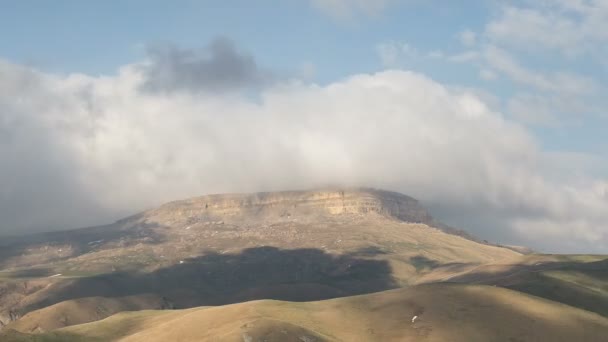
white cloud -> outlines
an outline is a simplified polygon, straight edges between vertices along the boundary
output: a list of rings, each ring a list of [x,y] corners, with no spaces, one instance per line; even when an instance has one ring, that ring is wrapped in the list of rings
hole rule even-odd
[[[475,45],[477,41],[477,34],[474,32],[470,30],[465,30],[461,32],[460,32],[458,36],[460,42],[466,47],[471,47]]]
[[[485,68],[481,68],[483,69],[480,69],[479,74],[480,78],[487,81],[491,81],[497,79],[497,75],[496,74],[493,70]]]
[[[298,69],[297,75],[302,79],[310,81],[310,80],[314,80],[317,74],[317,68],[315,64],[309,61],[306,61],[301,63]]]
[[[400,42],[390,41],[378,45],[376,49],[379,56],[384,67],[389,67],[389,68],[398,66],[405,62],[414,58],[418,57],[419,53],[415,48],[406,43]]]
[[[576,122],[587,114],[594,114],[595,104],[590,104],[583,100],[578,99],[574,97],[557,95],[551,96],[546,94],[528,93],[521,93],[517,93],[508,100],[507,111],[520,121],[525,123],[558,127],[565,127]],[[569,113],[578,113],[578,116],[566,115]]]
[[[608,53],[608,2],[601,0],[544,0],[538,1],[526,0],[521,2],[505,4],[497,9],[498,16],[489,18],[484,28],[479,33],[468,29],[460,32],[455,36],[462,46],[460,52],[444,51],[440,54],[428,54],[429,58],[455,63],[465,63],[477,68],[479,78],[486,81],[498,80],[496,84],[518,95],[513,98],[505,98],[506,110],[523,123],[539,125],[554,125],[574,124],[576,120],[586,116],[605,117],[606,102],[602,94],[606,92],[606,57]],[[520,96],[527,92],[527,97]]]
[[[485,34],[493,41],[513,48],[534,51],[550,50],[556,51],[566,56],[573,57],[589,54],[601,57],[606,51],[603,47],[608,41],[608,3],[603,0],[577,1],[563,0],[547,0],[545,1],[529,1],[525,6],[515,6],[511,5],[503,7],[500,16],[487,24]]]
[[[409,193],[431,205],[450,222],[461,223],[483,237],[525,243],[536,247],[607,252],[608,233],[604,224],[608,219],[608,205],[602,179],[573,177],[547,172],[547,155],[524,128],[493,111],[472,92],[448,88],[417,73],[395,71],[358,75],[324,86],[296,82],[265,89],[256,100],[234,95],[208,95],[183,91],[150,94],[140,89],[145,77],[138,66],[125,66],[116,77],[92,77],[85,75],[55,76],[0,62],[0,132],[7,132],[0,143],[0,158],[7,163],[0,170],[0,212],[5,230],[15,227],[39,227],[91,224],[175,199],[207,193],[307,188],[329,184],[376,186]]]
[[[533,124],[541,124],[545,125],[549,124],[554,125],[558,124],[555,108],[548,98],[541,96],[537,96],[526,94],[519,94],[514,96],[508,100],[508,111],[521,122]]]
[[[501,72],[515,82],[536,88],[543,91],[548,91],[557,93],[575,95],[586,94],[588,95],[593,93],[597,90],[598,86],[593,79],[573,73],[559,71],[548,73],[543,73],[529,69],[523,66],[510,54],[506,51],[496,46],[489,45],[483,51],[484,61],[491,67],[496,70]]]

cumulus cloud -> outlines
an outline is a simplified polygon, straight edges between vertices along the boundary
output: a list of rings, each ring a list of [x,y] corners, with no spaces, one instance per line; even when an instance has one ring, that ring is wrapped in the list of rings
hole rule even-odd
[[[270,72],[259,67],[252,56],[238,50],[233,42],[226,38],[216,38],[211,44],[201,50],[183,49],[169,44],[152,46],[147,49],[148,60],[139,66],[145,81],[142,85],[143,89],[152,92],[165,92],[179,90],[221,92],[252,87],[257,87],[269,83],[273,78]]]
[[[152,77],[140,63],[123,67],[115,76],[95,77],[79,74],[56,76],[4,62],[0,64],[0,149],[0,214],[3,230],[64,228],[106,222],[109,217],[115,218],[171,200],[208,193],[260,191],[318,187],[326,185],[373,186],[404,192],[425,201],[445,222],[460,225],[485,238],[563,251],[608,251],[606,179],[555,172],[556,158],[544,152],[525,128],[495,112],[471,91],[446,87],[420,74],[397,70],[358,75],[323,86],[312,83],[288,82],[265,88],[255,100],[230,93],[196,93],[176,85],[177,90],[154,93],[141,89]]]

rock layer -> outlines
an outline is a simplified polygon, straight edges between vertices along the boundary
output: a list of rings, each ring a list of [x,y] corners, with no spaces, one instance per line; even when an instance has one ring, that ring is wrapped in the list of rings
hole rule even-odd
[[[295,191],[266,193],[210,195],[169,203],[147,213],[146,217],[160,223],[168,221],[174,222],[186,219],[195,222],[217,222],[218,220],[230,222],[246,221],[272,221],[293,220],[312,221],[322,218],[328,218],[347,215],[353,216],[370,215],[379,215],[406,222],[430,224],[433,220],[431,216],[415,199],[399,193],[363,188],[358,189],[307,191]]]

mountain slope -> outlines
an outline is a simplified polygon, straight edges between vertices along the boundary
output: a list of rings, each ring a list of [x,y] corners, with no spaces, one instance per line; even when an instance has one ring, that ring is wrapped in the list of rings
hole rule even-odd
[[[309,301],[381,291],[410,285],[432,269],[445,264],[460,268],[519,257],[519,253],[509,249],[480,243],[436,228],[432,216],[415,200],[402,194],[370,189],[332,190],[247,194],[213,195],[173,202],[117,222],[111,225],[23,237],[1,242],[0,263],[4,269],[0,274],[0,326],[32,312],[62,302],[92,297],[109,298],[153,294],[178,308],[226,304],[258,299]]]
[[[530,255],[506,262],[474,266],[462,272],[449,274],[449,270],[439,268],[419,279],[418,282],[441,281],[495,285],[531,294],[591,311],[608,317],[608,256],[602,255]]]
[[[65,301],[34,311],[28,313],[19,319],[7,325],[5,329],[12,329],[23,332],[33,332],[37,333],[54,330],[63,327],[96,321],[105,318],[122,311],[153,310],[169,309],[171,306],[158,296],[150,294],[151,295],[144,295],[114,298],[94,297],[81,298],[72,300]]]
[[[417,341],[582,341],[604,341],[608,331],[608,319],[579,309],[498,287],[449,284],[432,284],[365,295],[317,302],[301,303],[270,301],[257,301],[210,308],[199,308],[176,311],[150,311],[118,314],[102,321],[60,329],[53,333],[37,336],[44,341],[70,340],[75,341],[203,341]],[[22,335],[22,340],[27,341],[28,336]]]

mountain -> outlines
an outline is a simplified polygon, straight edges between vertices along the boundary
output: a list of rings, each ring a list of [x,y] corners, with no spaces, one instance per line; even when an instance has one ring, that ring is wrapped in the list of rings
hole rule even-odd
[[[162,341],[166,340],[271,341],[540,341],[602,341],[608,334],[608,256],[534,254],[526,248],[485,244],[463,232],[437,221],[413,198],[394,192],[363,188],[245,194],[210,195],[168,203],[108,225],[3,239],[0,244],[0,341]]]
[[[434,268],[447,265],[458,268],[489,263],[521,256],[513,250],[480,243],[462,236],[447,233],[415,199],[398,193],[371,189],[329,189],[329,190],[244,194],[210,195],[169,203],[108,225],[67,231],[38,234],[1,241],[0,246],[0,324],[5,325],[22,317],[32,320],[29,313],[64,302],[64,307],[73,307],[74,300],[86,299],[104,306],[107,299],[151,294],[154,300],[140,304],[140,308],[156,309],[159,298],[167,307],[184,308],[205,305],[220,305],[258,299],[309,301],[375,292],[407,286]],[[69,310],[49,310],[45,316],[52,315],[45,323],[22,325],[22,330],[37,330],[80,322]],[[82,316],[93,320],[104,316],[92,313]]]
[[[337,341],[444,341],[459,342],[482,341],[605,341],[608,330],[608,318],[572,307],[514,291],[491,286],[448,284],[431,284],[364,295],[315,302],[299,303],[263,300],[224,306],[165,311],[143,311],[118,314],[102,321],[65,328],[37,336],[5,332],[6,341],[57,341],[180,341],[283,341],[306,342]]]

